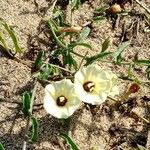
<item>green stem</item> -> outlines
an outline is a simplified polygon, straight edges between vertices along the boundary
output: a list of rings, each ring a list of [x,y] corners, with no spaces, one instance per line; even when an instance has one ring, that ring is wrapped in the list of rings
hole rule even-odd
[[[61,42],[58,37],[56,35],[54,30],[53,29],[52,23],[49,19],[48,23],[51,29],[53,35],[55,39],[59,46],[60,46],[65,49],[67,49],[67,47],[63,42],[62,44],[62,40]]]
[[[73,51],[69,51],[72,53],[78,56],[79,57],[84,58],[84,56],[77,53]]]
[[[24,139],[22,150],[26,150],[27,148],[27,137],[30,126],[32,112],[33,108],[34,100],[37,88],[38,84],[37,79],[35,79],[35,84],[32,94],[31,100],[30,107],[29,111],[31,115],[30,114],[27,118],[27,121],[25,131],[25,136],[24,134],[25,141]]]

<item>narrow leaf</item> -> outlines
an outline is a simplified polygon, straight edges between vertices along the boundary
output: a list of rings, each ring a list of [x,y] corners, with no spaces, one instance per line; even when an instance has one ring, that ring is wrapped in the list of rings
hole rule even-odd
[[[132,78],[133,75],[132,70],[132,65],[129,65],[128,70],[128,78]]]
[[[91,49],[92,49],[91,45],[86,43],[82,43],[78,42],[80,43],[76,42],[74,43],[70,46],[74,47],[78,45],[81,46]]]
[[[69,0],[71,1],[72,9],[76,8],[77,10],[81,4],[81,1],[79,0]]]
[[[150,60],[144,60],[140,59],[142,60],[135,60],[135,63],[140,65],[149,66],[150,66]]]
[[[39,126],[38,122],[36,118],[32,116],[31,118],[32,122],[32,131],[31,140],[32,142],[36,142],[38,139]]]
[[[144,146],[137,144],[138,149],[141,150],[146,150],[146,148]]]
[[[53,76],[54,72],[54,71],[51,65],[47,64],[44,64],[40,69],[40,73],[39,78],[42,79],[47,80],[50,74],[52,74]]]
[[[106,17],[102,16],[97,16],[92,18],[94,19],[92,20],[97,21],[101,21],[106,19]]]
[[[64,133],[60,133],[60,136],[66,140],[71,147],[72,150],[79,150],[77,146],[73,141],[68,135]]]
[[[129,42],[125,42],[120,45],[119,46],[117,50],[117,51],[114,52],[112,56],[113,56],[114,60],[116,63],[120,63],[122,59],[122,55],[121,57],[122,52],[131,44]]]
[[[80,36],[78,40],[77,41],[77,42],[81,42],[87,38],[90,33],[90,31],[91,31],[89,27],[85,27],[87,28],[84,28],[80,34]]]
[[[105,13],[106,9],[108,9],[109,6],[105,5],[106,6],[103,6],[99,8],[98,8],[93,12],[96,13],[100,14],[101,12],[101,14],[104,13]]]
[[[23,112],[25,116],[26,116],[30,115],[29,108],[30,110],[30,105],[31,97],[29,93],[27,92],[26,91],[23,95]]]
[[[1,143],[0,144],[0,150],[5,150],[5,149]]]
[[[105,52],[101,53],[97,55],[90,57],[86,58],[86,65],[85,63],[86,66],[94,62],[95,61],[99,60],[113,53],[111,52]]]
[[[150,66],[148,66],[146,70],[148,80],[150,80]]]
[[[4,38],[3,39],[3,35],[0,31],[0,42],[1,42],[3,47],[7,50],[8,48],[7,44]]]
[[[49,20],[48,23],[49,27],[50,27],[55,40],[59,46],[65,49],[67,49],[67,46],[60,40],[59,39],[56,34],[54,30],[54,24],[52,20]]]
[[[103,52],[107,50],[110,42],[109,38],[108,38],[103,42],[102,47],[102,51],[100,52]]]
[[[9,35],[13,42],[15,49],[16,52],[21,53],[22,51],[22,50],[19,46],[17,38],[13,30],[13,29],[10,28],[7,24],[8,23],[2,23],[2,24],[7,31]]]
[[[76,71],[77,67],[77,63],[74,58],[73,58],[69,52],[67,53],[69,54],[65,54],[63,55],[64,57],[64,64],[67,65],[68,64],[71,68],[73,66]]]
[[[44,51],[42,49],[38,54],[34,64],[36,65],[34,66],[40,67],[42,64],[42,59],[44,55]]]

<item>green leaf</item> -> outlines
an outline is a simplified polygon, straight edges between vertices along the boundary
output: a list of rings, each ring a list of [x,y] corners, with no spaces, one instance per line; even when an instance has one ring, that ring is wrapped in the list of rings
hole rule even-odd
[[[42,49],[38,54],[34,64],[35,66],[40,67],[42,64],[42,59],[44,55],[44,51]]]
[[[141,150],[146,150],[146,148],[141,145],[137,144],[138,149]]]
[[[92,18],[94,19],[92,20],[97,21],[101,21],[106,19],[106,17],[102,16],[97,16]]]
[[[103,42],[102,47],[102,51],[100,52],[103,52],[107,50],[110,42],[109,38],[108,38]]]
[[[40,69],[40,73],[39,78],[42,79],[47,80],[49,76],[49,75],[53,75],[54,73],[53,67],[49,64],[44,64]]]
[[[131,44],[129,42],[125,42],[120,45],[119,46],[117,50],[118,51],[116,51],[112,54],[112,58],[113,57],[115,62],[118,64],[122,61],[122,55],[121,57],[122,52]]]
[[[86,43],[81,43],[83,42],[79,43],[81,42],[73,42],[75,43],[71,43],[70,47],[74,48],[74,47],[78,45],[78,46],[82,46],[87,48],[92,49],[91,45]]]
[[[150,66],[148,66],[146,70],[148,80],[150,80]]]
[[[91,45],[86,43],[76,43],[76,45],[82,46],[87,48],[92,49]]]
[[[0,144],[0,150],[5,150],[5,149],[1,143]]]
[[[101,13],[105,13],[106,9],[108,9],[109,7],[109,4],[108,6],[107,5],[103,6],[99,8],[98,8],[93,12],[96,13],[101,14],[99,13],[103,14]]]
[[[81,1],[79,0],[70,0],[72,7],[72,9],[76,8],[77,10],[81,4]]]
[[[15,34],[15,33],[12,28],[9,27],[5,21],[3,24],[2,22],[2,24],[7,31],[9,35],[13,42],[15,49],[16,52],[19,53],[23,52],[21,48],[19,47],[18,40]]]
[[[134,62],[139,65],[150,66],[150,60],[144,60],[140,59],[142,60],[135,60]]]
[[[69,51],[68,53],[63,55],[64,57],[64,64],[67,65],[68,64],[71,68],[73,66],[76,71],[77,67],[77,63],[70,53]]]
[[[3,35],[0,31],[0,42],[1,42],[3,47],[7,50],[8,48],[7,44],[4,38],[3,39]]]
[[[128,70],[128,78],[132,78],[133,75],[132,70],[132,65],[129,65]]]
[[[30,114],[30,110],[29,112],[30,108],[31,96],[28,92],[24,92],[26,93],[23,93],[23,112],[25,116],[31,115]]]
[[[59,69],[58,69],[54,67],[50,64],[48,63],[43,64],[40,68],[40,72],[33,73],[35,74],[32,76],[40,79],[43,80],[47,80],[49,76],[58,75],[59,73]]]
[[[50,27],[55,40],[59,46],[65,49],[67,49],[67,46],[64,44],[66,43],[64,43],[60,40],[59,39],[56,34],[54,30],[54,21],[50,20],[48,22],[49,27]]]
[[[36,142],[38,139],[39,126],[38,122],[36,118],[32,116],[31,118],[32,122],[32,131],[31,140],[32,142]]]
[[[55,9],[57,10],[53,10],[55,11],[52,15],[53,19],[58,18],[61,14],[62,16],[62,11],[58,10],[60,9]]]
[[[95,61],[99,60],[113,53],[111,52],[104,52],[99,54],[98,54],[94,56],[86,58],[86,65],[85,63],[86,66],[94,62]]]
[[[68,135],[64,133],[60,133],[60,136],[66,140],[71,147],[72,150],[79,150],[77,146],[73,141]]]
[[[64,53],[64,49],[63,48],[59,48],[55,50],[52,54],[52,56],[57,58],[59,55]]]
[[[90,33],[90,31],[91,31],[89,27],[85,27],[87,28],[84,28],[80,34],[80,36],[78,40],[77,41],[77,42],[81,42],[87,38]]]

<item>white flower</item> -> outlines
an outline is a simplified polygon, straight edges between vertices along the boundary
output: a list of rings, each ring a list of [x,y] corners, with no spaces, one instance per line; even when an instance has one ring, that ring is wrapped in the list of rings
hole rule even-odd
[[[75,86],[76,92],[77,92],[80,99],[84,102],[89,103],[95,105],[103,103],[107,98],[107,96],[114,96],[120,93],[119,92],[117,85],[116,87],[117,77],[117,76],[110,71],[101,69],[98,65],[92,65],[94,64],[90,65],[86,68],[87,67],[82,67],[75,75]]]
[[[67,118],[72,115],[75,111],[80,105],[81,102],[75,92],[74,85],[71,81],[72,80],[67,79],[63,79],[63,80],[55,82],[46,86],[45,89],[44,106],[45,110],[50,114],[57,118]]]

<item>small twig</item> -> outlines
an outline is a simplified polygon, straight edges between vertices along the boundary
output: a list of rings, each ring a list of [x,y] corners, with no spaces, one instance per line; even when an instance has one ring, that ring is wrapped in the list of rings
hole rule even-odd
[[[89,21],[85,23],[81,26],[84,27],[85,27],[93,23],[91,22],[93,21]]]
[[[150,14],[150,10],[145,6],[138,0],[134,0],[143,8]]]
[[[82,64],[86,57],[88,53],[88,51],[86,51],[86,52],[79,65],[78,70],[80,69]]]
[[[49,64],[52,66],[58,68],[62,70],[70,73],[72,74],[75,73],[71,71],[62,67],[58,66],[59,65]]]
[[[113,98],[109,96],[108,95],[108,99],[113,100],[111,101],[118,102],[119,101],[120,103],[120,101]]]
[[[131,114],[134,114],[132,115],[138,118],[148,124],[150,124],[150,122],[145,118],[139,115],[135,112],[131,111]]]
[[[27,148],[27,137],[28,131],[30,127],[31,116],[30,114],[27,118],[26,129],[25,127],[24,141],[23,143],[22,150],[26,150]],[[32,95],[30,104],[30,108],[29,111],[31,115],[32,113],[34,101],[35,96],[38,85],[37,78],[35,81],[35,85],[33,91],[32,90]]]
[[[116,29],[117,31],[119,24],[120,20],[120,16],[118,14],[116,21],[115,22],[114,29]]]

